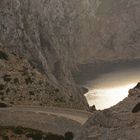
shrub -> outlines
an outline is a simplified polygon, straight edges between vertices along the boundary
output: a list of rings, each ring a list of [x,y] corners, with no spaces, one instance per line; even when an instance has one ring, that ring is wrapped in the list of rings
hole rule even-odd
[[[18,83],[19,85],[19,80],[20,79],[16,78],[15,77],[14,82],[16,85]]]
[[[59,92],[59,88],[58,90],[56,87],[55,92]]]
[[[2,102],[4,99],[4,97],[1,97]]]
[[[0,59],[8,60],[8,55],[2,51],[0,51]]]
[[[59,135],[48,133],[46,137],[45,136],[44,140],[65,140],[64,137]]]
[[[4,92],[0,92],[0,95],[4,95]]]
[[[2,140],[9,140],[9,137],[5,135],[1,137],[4,139]]]
[[[27,84],[32,84],[33,82],[31,78],[32,77],[29,77],[25,79],[26,84],[29,85]]]
[[[31,95],[35,95],[33,91],[29,91],[30,96]]]
[[[3,77],[4,81],[8,82],[12,80],[11,79],[10,75],[4,75]]]
[[[73,140],[74,136],[72,132],[66,132],[65,135],[65,140]]]
[[[8,107],[7,104],[3,103],[0,103],[0,107],[3,108]]]
[[[0,90],[3,90],[5,87],[5,85],[1,84],[0,85]]]
[[[6,93],[9,93],[10,91],[10,89],[8,87],[6,90]]]
[[[22,127],[16,127],[15,128],[14,127],[12,131],[14,131],[12,132],[19,135],[23,134]]]
[[[26,134],[26,137],[31,138],[34,140],[42,140],[43,137],[41,133],[37,132],[33,133],[30,133]]]

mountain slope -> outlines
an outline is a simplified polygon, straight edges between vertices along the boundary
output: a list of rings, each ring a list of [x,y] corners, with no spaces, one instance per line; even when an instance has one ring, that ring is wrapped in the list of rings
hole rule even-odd
[[[139,0],[116,0],[118,1],[110,0],[73,0],[69,1],[61,0],[58,1],[54,0],[49,1],[49,0],[1,0],[0,3],[0,44],[12,52],[16,53],[24,57],[34,66],[40,71],[46,75],[50,83],[56,87],[62,89],[64,96],[70,99],[74,99],[79,105],[88,107],[87,102],[81,93],[83,92],[75,84],[72,75],[72,71],[76,72],[78,64],[91,63],[100,60],[104,61],[125,60],[131,60],[139,58],[140,44],[139,40],[140,22],[139,14],[140,2]]]
[[[9,104],[20,105],[28,105],[55,106],[70,107],[82,109],[84,108],[84,105],[82,106],[73,100],[68,98],[59,88],[57,88],[50,84],[48,79],[29,64],[28,61],[21,57],[13,53],[9,53],[7,50],[0,47],[0,102],[4,102]]]
[[[131,140],[139,140],[140,138],[140,134],[139,136],[140,130],[140,84],[138,84],[135,88],[130,90],[128,98],[121,102],[117,105],[109,109],[104,110],[102,111],[98,111],[94,112],[93,116],[85,123],[79,135],[76,139],[77,140],[84,140],[101,139],[114,140],[118,139]]]

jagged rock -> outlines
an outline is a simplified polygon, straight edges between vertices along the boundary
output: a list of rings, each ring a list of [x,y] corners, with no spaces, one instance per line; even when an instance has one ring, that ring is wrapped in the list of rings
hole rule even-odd
[[[135,88],[136,88],[140,89],[140,83],[138,83]]]
[[[94,105],[90,107],[90,112],[92,112],[96,111],[96,106]]]
[[[140,95],[140,92],[139,87],[138,89],[137,86],[135,88],[128,92],[133,92],[133,96],[129,96],[129,97],[125,99],[117,105],[109,109],[108,109],[101,111],[96,111],[94,112],[92,117],[86,122],[81,130],[80,134],[74,139],[77,140],[103,140],[139,140],[140,138],[140,98],[137,96]],[[135,94],[134,94],[136,89],[137,89],[137,93]]]

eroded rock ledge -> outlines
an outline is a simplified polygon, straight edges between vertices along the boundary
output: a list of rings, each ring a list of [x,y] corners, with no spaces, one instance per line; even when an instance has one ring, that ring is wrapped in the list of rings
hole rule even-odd
[[[103,111],[98,111],[94,112],[93,116],[86,122],[81,131],[79,135],[75,140],[94,140],[92,139],[98,140],[102,139],[109,140],[123,139],[124,140],[139,140],[140,138],[140,134],[139,136],[140,130],[140,87],[140,83],[138,83],[138,84],[135,88],[130,90],[128,98],[125,99],[117,105],[109,109],[107,109]]]

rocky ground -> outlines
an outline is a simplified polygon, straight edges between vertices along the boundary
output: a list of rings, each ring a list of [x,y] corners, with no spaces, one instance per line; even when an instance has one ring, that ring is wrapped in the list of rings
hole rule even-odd
[[[109,109],[104,110],[102,111],[98,111],[94,112],[93,116],[85,123],[79,135],[75,140],[139,140],[140,138],[140,93],[140,84],[138,84],[135,88],[130,90],[129,92],[129,96],[121,102],[115,106]]]
[[[57,88],[50,84],[48,79],[42,74],[29,64],[27,60],[13,53],[10,53],[6,50],[1,47],[0,48],[0,103],[5,103],[11,105],[21,105],[19,104],[26,105],[31,105],[48,106],[52,106],[71,107],[74,101],[72,98],[68,101],[67,101],[66,97],[62,95],[61,91]],[[76,109],[76,105],[75,103],[75,107]],[[78,109],[78,105],[77,103],[77,107]]]

